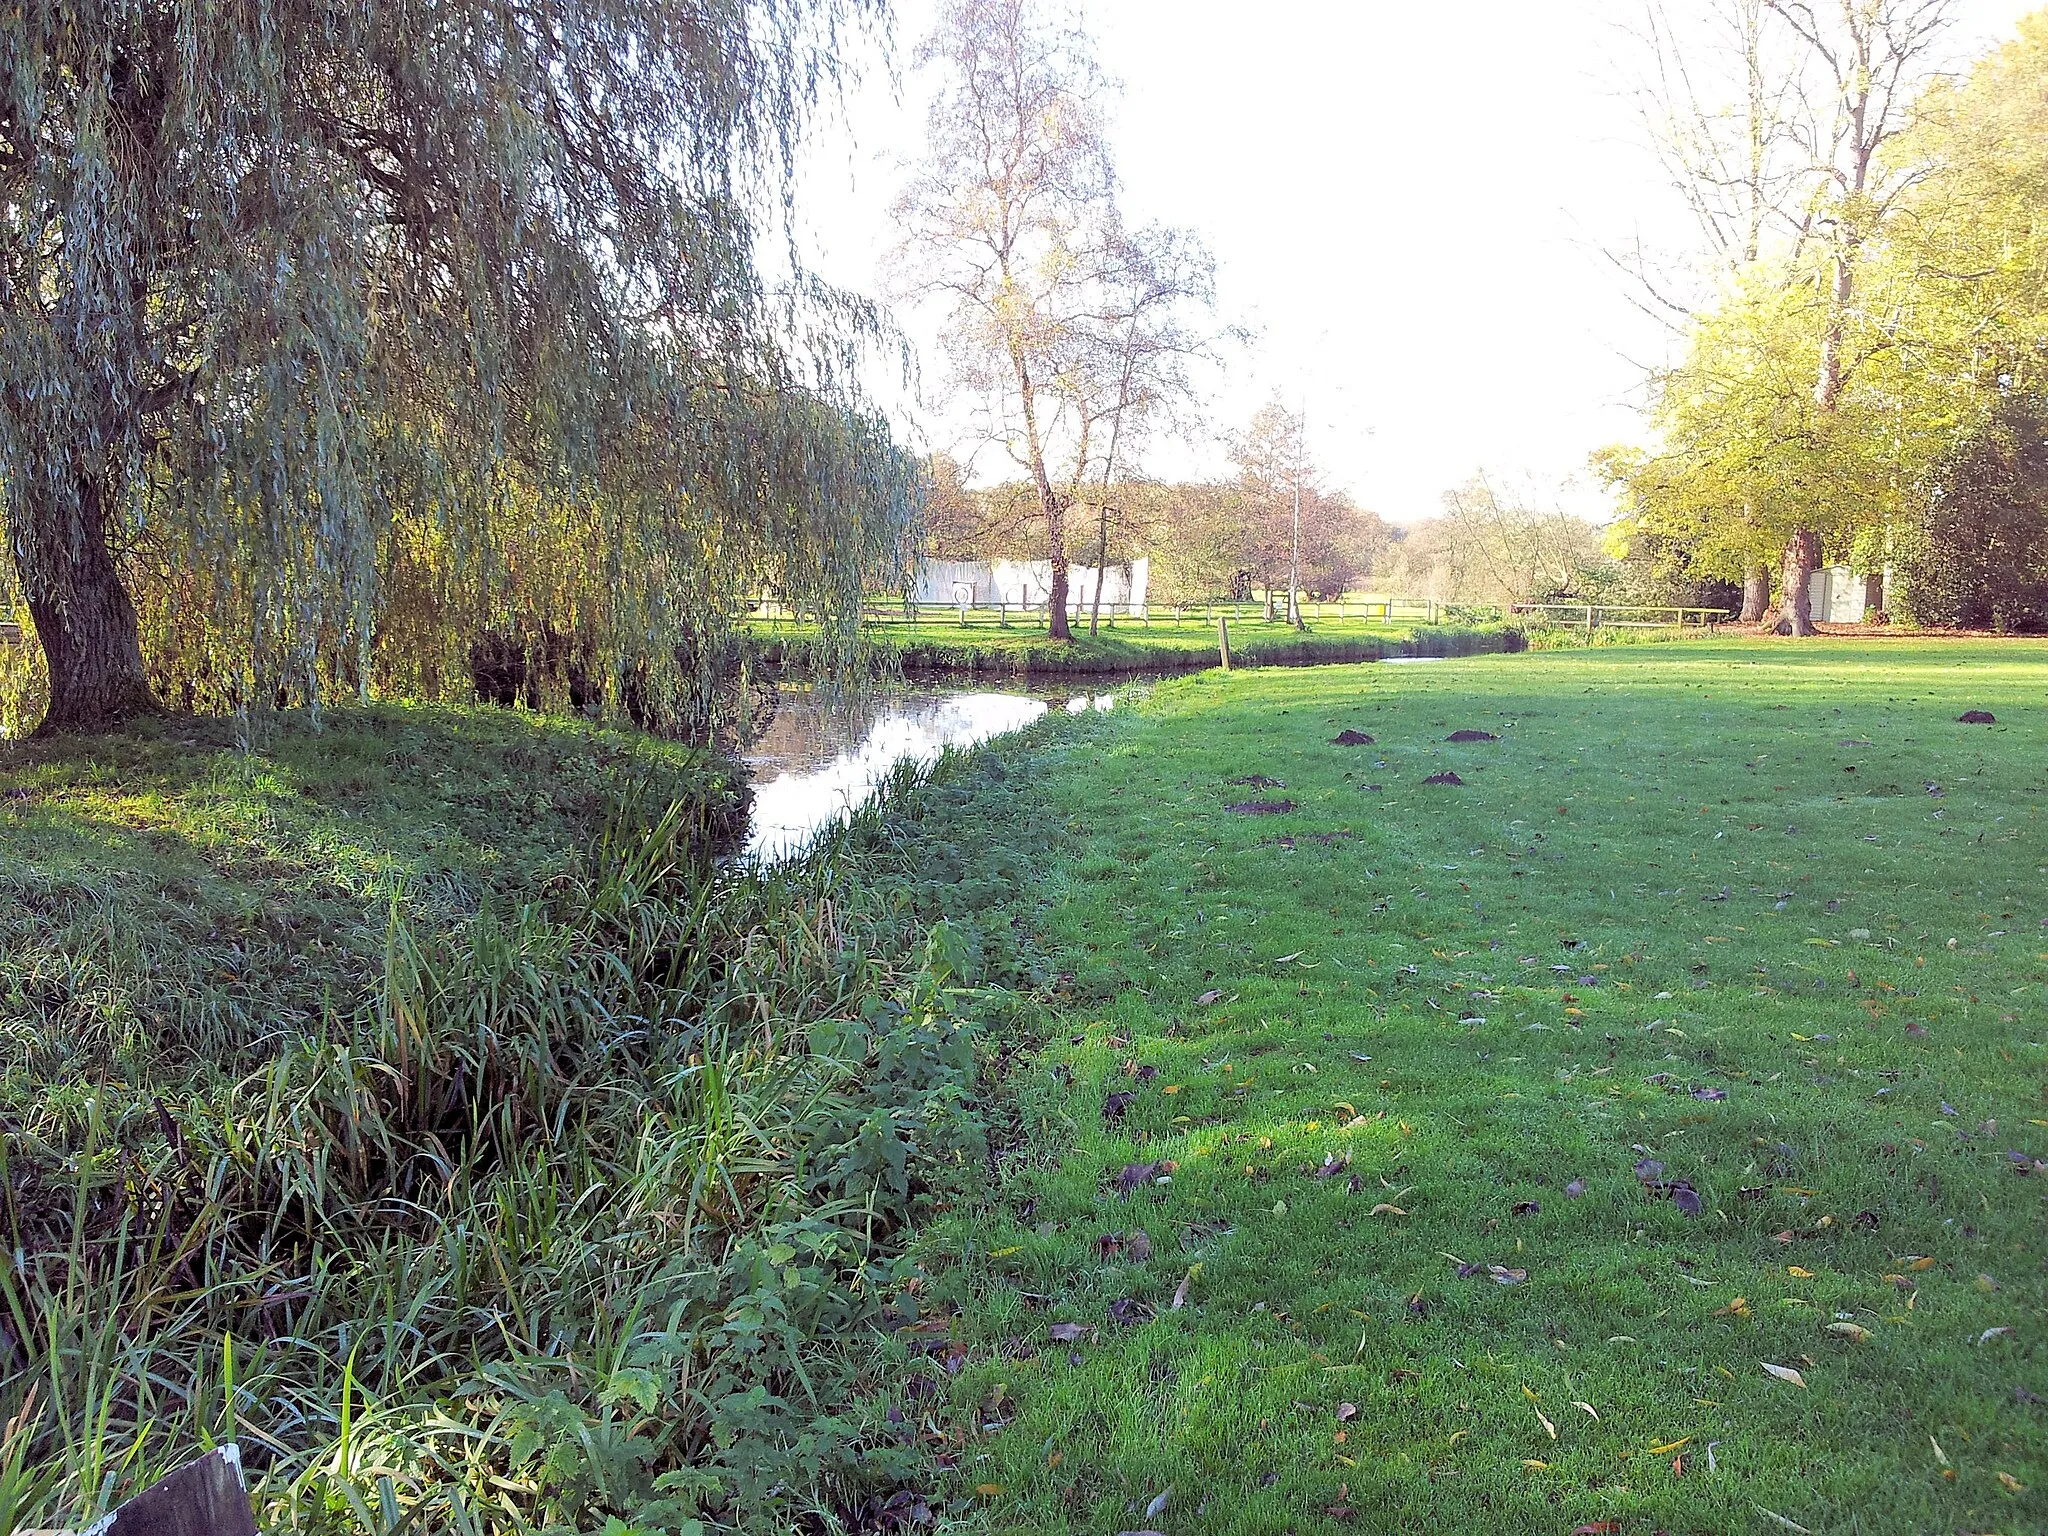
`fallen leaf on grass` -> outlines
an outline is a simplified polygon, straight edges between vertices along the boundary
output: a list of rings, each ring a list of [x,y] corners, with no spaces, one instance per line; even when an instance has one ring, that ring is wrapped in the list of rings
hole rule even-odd
[[[1340,1403],[1335,1411],[1335,1415],[1339,1422],[1345,1422],[1357,1416],[1359,1411],[1355,1404],[1347,1401]]]
[[[1541,1409],[1532,1405],[1533,1410],[1549,1436],[1555,1442],[1558,1438],[1558,1433],[1555,1425]]]
[[[1906,1265],[1907,1270],[1915,1272],[1924,1271],[1933,1267],[1937,1260],[1932,1256],[1916,1256],[1911,1258]]]
[[[1726,1305],[1715,1310],[1711,1315],[1718,1317],[1728,1316],[1747,1318],[1753,1315],[1750,1305],[1744,1297],[1738,1296]]]
[[[1195,1001],[1198,1006],[1209,1006],[1219,1001],[1223,995],[1221,989],[1210,989],[1199,995]]]
[[[1509,1268],[1498,1265],[1488,1265],[1487,1270],[1490,1277],[1499,1285],[1510,1286],[1521,1283],[1527,1279],[1527,1269]]]
[[[1134,1163],[1125,1165],[1114,1177],[1114,1187],[1125,1196],[1162,1175],[1170,1176],[1178,1166],[1171,1159],[1153,1163]]]
[[[1124,1237],[1124,1248],[1127,1255],[1133,1262],[1144,1262],[1150,1259],[1153,1253],[1153,1245],[1147,1233],[1141,1229],[1133,1229]]]
[[[1581,1178],[1575,1178],[1565,1186],[1563,1193],[1569,1199],[1577,1199],[1583,1197],[1586,1191],[1586,1182]]]
[[[1688,1436],[1677,1440],[1652,1446],[1646,1454],[1658,1456],[1674,1453],[1691,1442],[1692,1437]]]
[[[1581,1409],[1597,1422],[1601,1421],[1599,1415],[1592,1405],[1584,1401],[1574,1400],[1572,1406]]]
[[[1201,1265],[1197,1264],[1189,1269],[1177,1286],[1171,1301],[1170,1310],[1180,1310],[1185,1307],[1192,1282],[1200,1271]]]
[[[1154,1314],[1152,1308],[1136,1298],[1121,1298],[1111,1303],[1107,1311],[1109,1323],[1119,1326],[1135,1326],[1146,1321]]]
[[[1804,1389],[1807,1384],[1802,1374],[1796,1369],[1768,1362],[1759,1362],[1766,1373],[1775,1378]]]
[[[1368,1215],[1375,1217],[1386,1216],[1404,1217],[1408,1215],[1407,1211],[1390,1203],[1382,1202],[1372,1208]]]
[[[1797,1265],[1787,1266],[1787,1274],[1794,1278],[1805,1279],[1816,1278],[1813,1272]]]
[[[1872,1336],[1868,1329],[1852,1321],[1834,1321],[1825,1325],[1825,1330],[1831,1334],[1858,1343],[1865,1342]]]
[[[1979,1336],[1976,1342],[1980,1347],[1996,1338],[2007,1336],[2014,1332],[2010,1325],[2002,1325],[1985,1329]]]
[[[1063,1342],[1068,1343],[1081,1341],[1086,1330],[1081,1324],[1069,1322],[1053,1323],[1048,1330],[1051,1341],[1058,1343]]]
[[[2009,1492],[2016,1493],[2025,1492],[2026,1485],[2007,1472],[2000,1471],[1996,1474],[2000,1482]]]

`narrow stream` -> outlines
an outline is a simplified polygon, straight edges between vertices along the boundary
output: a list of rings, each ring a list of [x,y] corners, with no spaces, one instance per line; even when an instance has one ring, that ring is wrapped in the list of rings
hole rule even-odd
[[[845,820],[903,760],[931,763],[946,749],[970,747],[1030,724],[1056,708],[1076,714],[1112,708],[1115,696],[1106,678],[1087,690],[1078,685],[944,687],[907,683],[849,700],[805,683],[783,683],[773,719],[742,755],[750,767],[755,792],[744,857],[770,863],[801,853],[823,828]]]

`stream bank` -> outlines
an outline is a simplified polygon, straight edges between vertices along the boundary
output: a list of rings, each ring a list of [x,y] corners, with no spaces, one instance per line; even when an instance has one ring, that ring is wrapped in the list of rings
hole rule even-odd
[[[912,677],[954,673],[978,676],[1050,677],[1196,671],[1220,665],[1220,655],[1214,623],[1159,620],[1147,625],[1124,619],[1093,637],[1078,632],[1071,642],[1054,641],[1041,629],[988,623],[929,622],[876,625],[874,635],[885,660]],[[1333,620],[1301,633],[1282,623],[1232,624],[1232,661],[1241,667],[1326,665],[1424,656],[1445,657],[1514,652],[1528,648],[1523,629],[1509,624],[1391,626]],[[752,631],[759,659],[769,666],[801,670],[807,633],[801,626],[784,625]]]

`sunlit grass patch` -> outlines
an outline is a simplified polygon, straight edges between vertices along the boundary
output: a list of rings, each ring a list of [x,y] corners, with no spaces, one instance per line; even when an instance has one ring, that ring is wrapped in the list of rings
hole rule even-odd
[[[1165,685],[1038,778],[1075,851],[1029,910],[1069,983],[1070,1010],[1017,1080],[1027,1137],[997,1200],[929,1236],[927,1293],[968,1347],[946,1415],[964,1496],[992,1529],[1253,1532],[1330,1529],[1669,1530],[1979,1530],[2033,1528],[2048,1467],[2048,1414],[2038,1376],[2048,1187],[2048,650],[2036,645],[1694,643],[1647,649],[1193,678]],[[1228,812],[1254,774],[1293,809],[1257,818]]]

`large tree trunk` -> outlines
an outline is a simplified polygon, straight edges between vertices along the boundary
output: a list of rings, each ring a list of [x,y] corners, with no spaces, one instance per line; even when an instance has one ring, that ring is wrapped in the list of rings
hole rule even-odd
[[[1746,624],[1760,624],[1764,622],[1769,608],[1770,588],[1770,571],[1768,565],[1757,561],[1746,568],[1743,591],[1743,600],[1738,622]]]
[[[102,485],[88,476],[76,483],[75,506],[66,506],[33,481],[18,487],[10,509],[19,521],[15,542],[16,566],[47,664],[51,700],[37,735],[101,730],[141,715],[163,712],[147,681],[140,647],[137,615],[107,548]]]
[[[1821,550],[1819,536],[1810,529],[1800,528],[1794,531],[1784,552],[1781,616],[1776,630],[1781,634],[1802,637],[1812,636],[1817,632],[1811,616],[1809,599],[1811,578],[1819,564]]]
[[[1067,640],[1072,639],[1067,610],[1069,587],[1069,568],[1063,553],[1055,553],[1051,560],[1051,579],[1049,597],[1049,634],[1052,639]]]
[[[1054,496],[1045,503],[1048,532],[1048,548],[1051,577],[1049,596],[1049,636],[1056,640],[1071,640],[1071,629],[1068,621],[1067,604],[1069,589],[1069,570],[1063,535],[1063,516],[1065,508]]]

